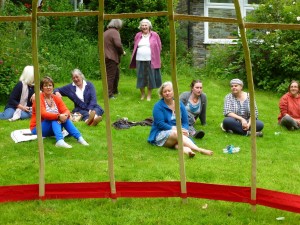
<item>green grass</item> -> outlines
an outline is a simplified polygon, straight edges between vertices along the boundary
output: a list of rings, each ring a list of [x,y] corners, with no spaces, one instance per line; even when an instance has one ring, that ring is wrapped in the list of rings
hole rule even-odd
[[[179,198],[153,199],[118,199],[115,204],[109,199],[61,200],[33,201],[4,203],[0,204],[0,218],[1,224],[252,224],[300,224],[300,215],[262,206],[257,206],[257,212],[251,212],[251,206],[247,204],[189,198],[187,204],[183,204]],[[214,150],[214,156],[210,157],[198,154],[192,160],[185,156],[185,165],[187,181],[244,186],[250,186],[251,165],[250,138],[222,132],[219,125],[223,118],[222,112],[224,96],[230,91],[228,81],[217,80],[206,77],[200,77],[204,85],[204,91],[208,96],[207,126],[202,127],[197,123],[196,127],[204,130],[206,134],[203,140],[194,140],[199,146]],[[273,93],[257,91],[256,98],[259,111],[259,118],[265,123],[264,138],[257,138],[257,187],[284,192],[299,194],[300,175],[299,131],[290,132],[277,125],[278,106],[279,96]],[[46,183],[81,182],[95,182],[108,181],[107,151],[105,122],[103,121],[96,127],[89,127],[80,121],[76,125],[89,143],[90,147],[81,147],[73,138],[66,138],[67,143],[74,145],[72,149],[55,148],[55,138],[44,138]],[[112,129],[115,181],[171,181],[180,179],[178,157],[177,151],[149,145],[146,141],[151,127],[136,126],[126,130],[118,130]],[[10,137],[11,130],[29,128],[29,120],[14,122],[0,121],[0,141],[1,157],[0,185],[31,184],[38,184],[39,161],[37,145],[36,141],[15,144]],[[152,108],[158,97],[154,91],[152,102],[140,101],[139,91],[135,87],[135,78],[130,76],[122,76],[120,82],[120,94],[116,100],[110,100],[111,122],[125,116],[131,121],[140,121],[152,115]],[[188,90],[192,78],[184,76],[179,76],[179,92]],[[230,155],[222,153],[222,149],[229,144],[241,147],[240,153]],[[101,81],[93,81],[97,89],[99,103],[104,106]],[[276,217],[285,216],[285,221],[277,221]],[[72,109],[72,104],[69,100],[65,99],[68,106]],[[202,209],[203,204],[208,204],[208,209]],[[164,75],[163,81],[172,79]],[[5,105],[0,105],[1,111]],[[274,134],[280,132],[279,136]]]

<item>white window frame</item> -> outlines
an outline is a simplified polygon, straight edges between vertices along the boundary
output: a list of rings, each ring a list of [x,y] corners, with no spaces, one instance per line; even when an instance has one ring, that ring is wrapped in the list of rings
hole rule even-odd
[[[204,22],[204,44],[235,44],[237,39],[215,39],[209,38],[209,22]],[[235,3],[213,3],[209,2],[212,0],[204,0],[204,16],[208,17],[209,15],[208,13],[210,8],[219,9],[235,9],[234,4]],[[255,5],[251,4],[248,4],[248,0],[239,0],[241,9],[242,16],[245,17],[247,10],[254,10]],[[237,24],[236,25],[238,30],[237,30],[239,34],[239,29]]]

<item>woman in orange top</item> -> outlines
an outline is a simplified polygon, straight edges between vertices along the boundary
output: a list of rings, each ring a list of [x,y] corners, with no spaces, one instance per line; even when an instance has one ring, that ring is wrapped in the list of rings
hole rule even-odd
[[[281,98],[279,103],[280,113],[278,117],[278,123],[283,126],[284,126],[289,130],[299,129],[300,127],[300,99],[299,86],[299,82],[294,80],[289,84],[288,89],[288,93],[284,94]]]
[[[53,94],[54,82],[50,77],[46,76],[41,80],[40,87],[41,91],[40,96],[42,127],[42,137],[55,136],[56,138],[56,147],[72,148],[72,146],[66,143],[63,136],[62,129],[65,128],[68,133],[72,136],[77,139],[80,144],[85,145],[89,145],[83,138],[78,130],[69,118],[70,116],[70,112],[64,103],[61,98]],[[36,104],[34,100],[33,104],[31,121],[30,122],[30,129],[33,135],[37,133],[36,128]]]

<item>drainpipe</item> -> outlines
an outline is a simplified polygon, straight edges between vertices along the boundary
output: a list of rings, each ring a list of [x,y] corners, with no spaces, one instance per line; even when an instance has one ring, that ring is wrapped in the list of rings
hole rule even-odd
[[[192,44],[190,38],[191,27],[191,23],[192,22],[188,21],[187,33],[188,45],[188,49],[189,49],[193,46],[191,46]],[[189,11],[191,11],[190,6],[190,0],[187,0],[187,12],[189,16],[191,12]]]

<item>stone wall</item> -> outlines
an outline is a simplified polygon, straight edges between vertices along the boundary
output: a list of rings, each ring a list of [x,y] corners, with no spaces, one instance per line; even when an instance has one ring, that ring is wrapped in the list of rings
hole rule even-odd
[[[191,52],[192,52],[194,59],[194,66],[196,66],[201,67],[205,65],[206,51],[206,47],[204,43],[204,23],[202,22],[188,22],[188,24],[186,28],[188,31],[188,38],[187,36],[188,41],[187,45]],[[177,5],[176,13],[181,14],[186,14],[204,16],[204,0],[179,0],[178,7]]]

